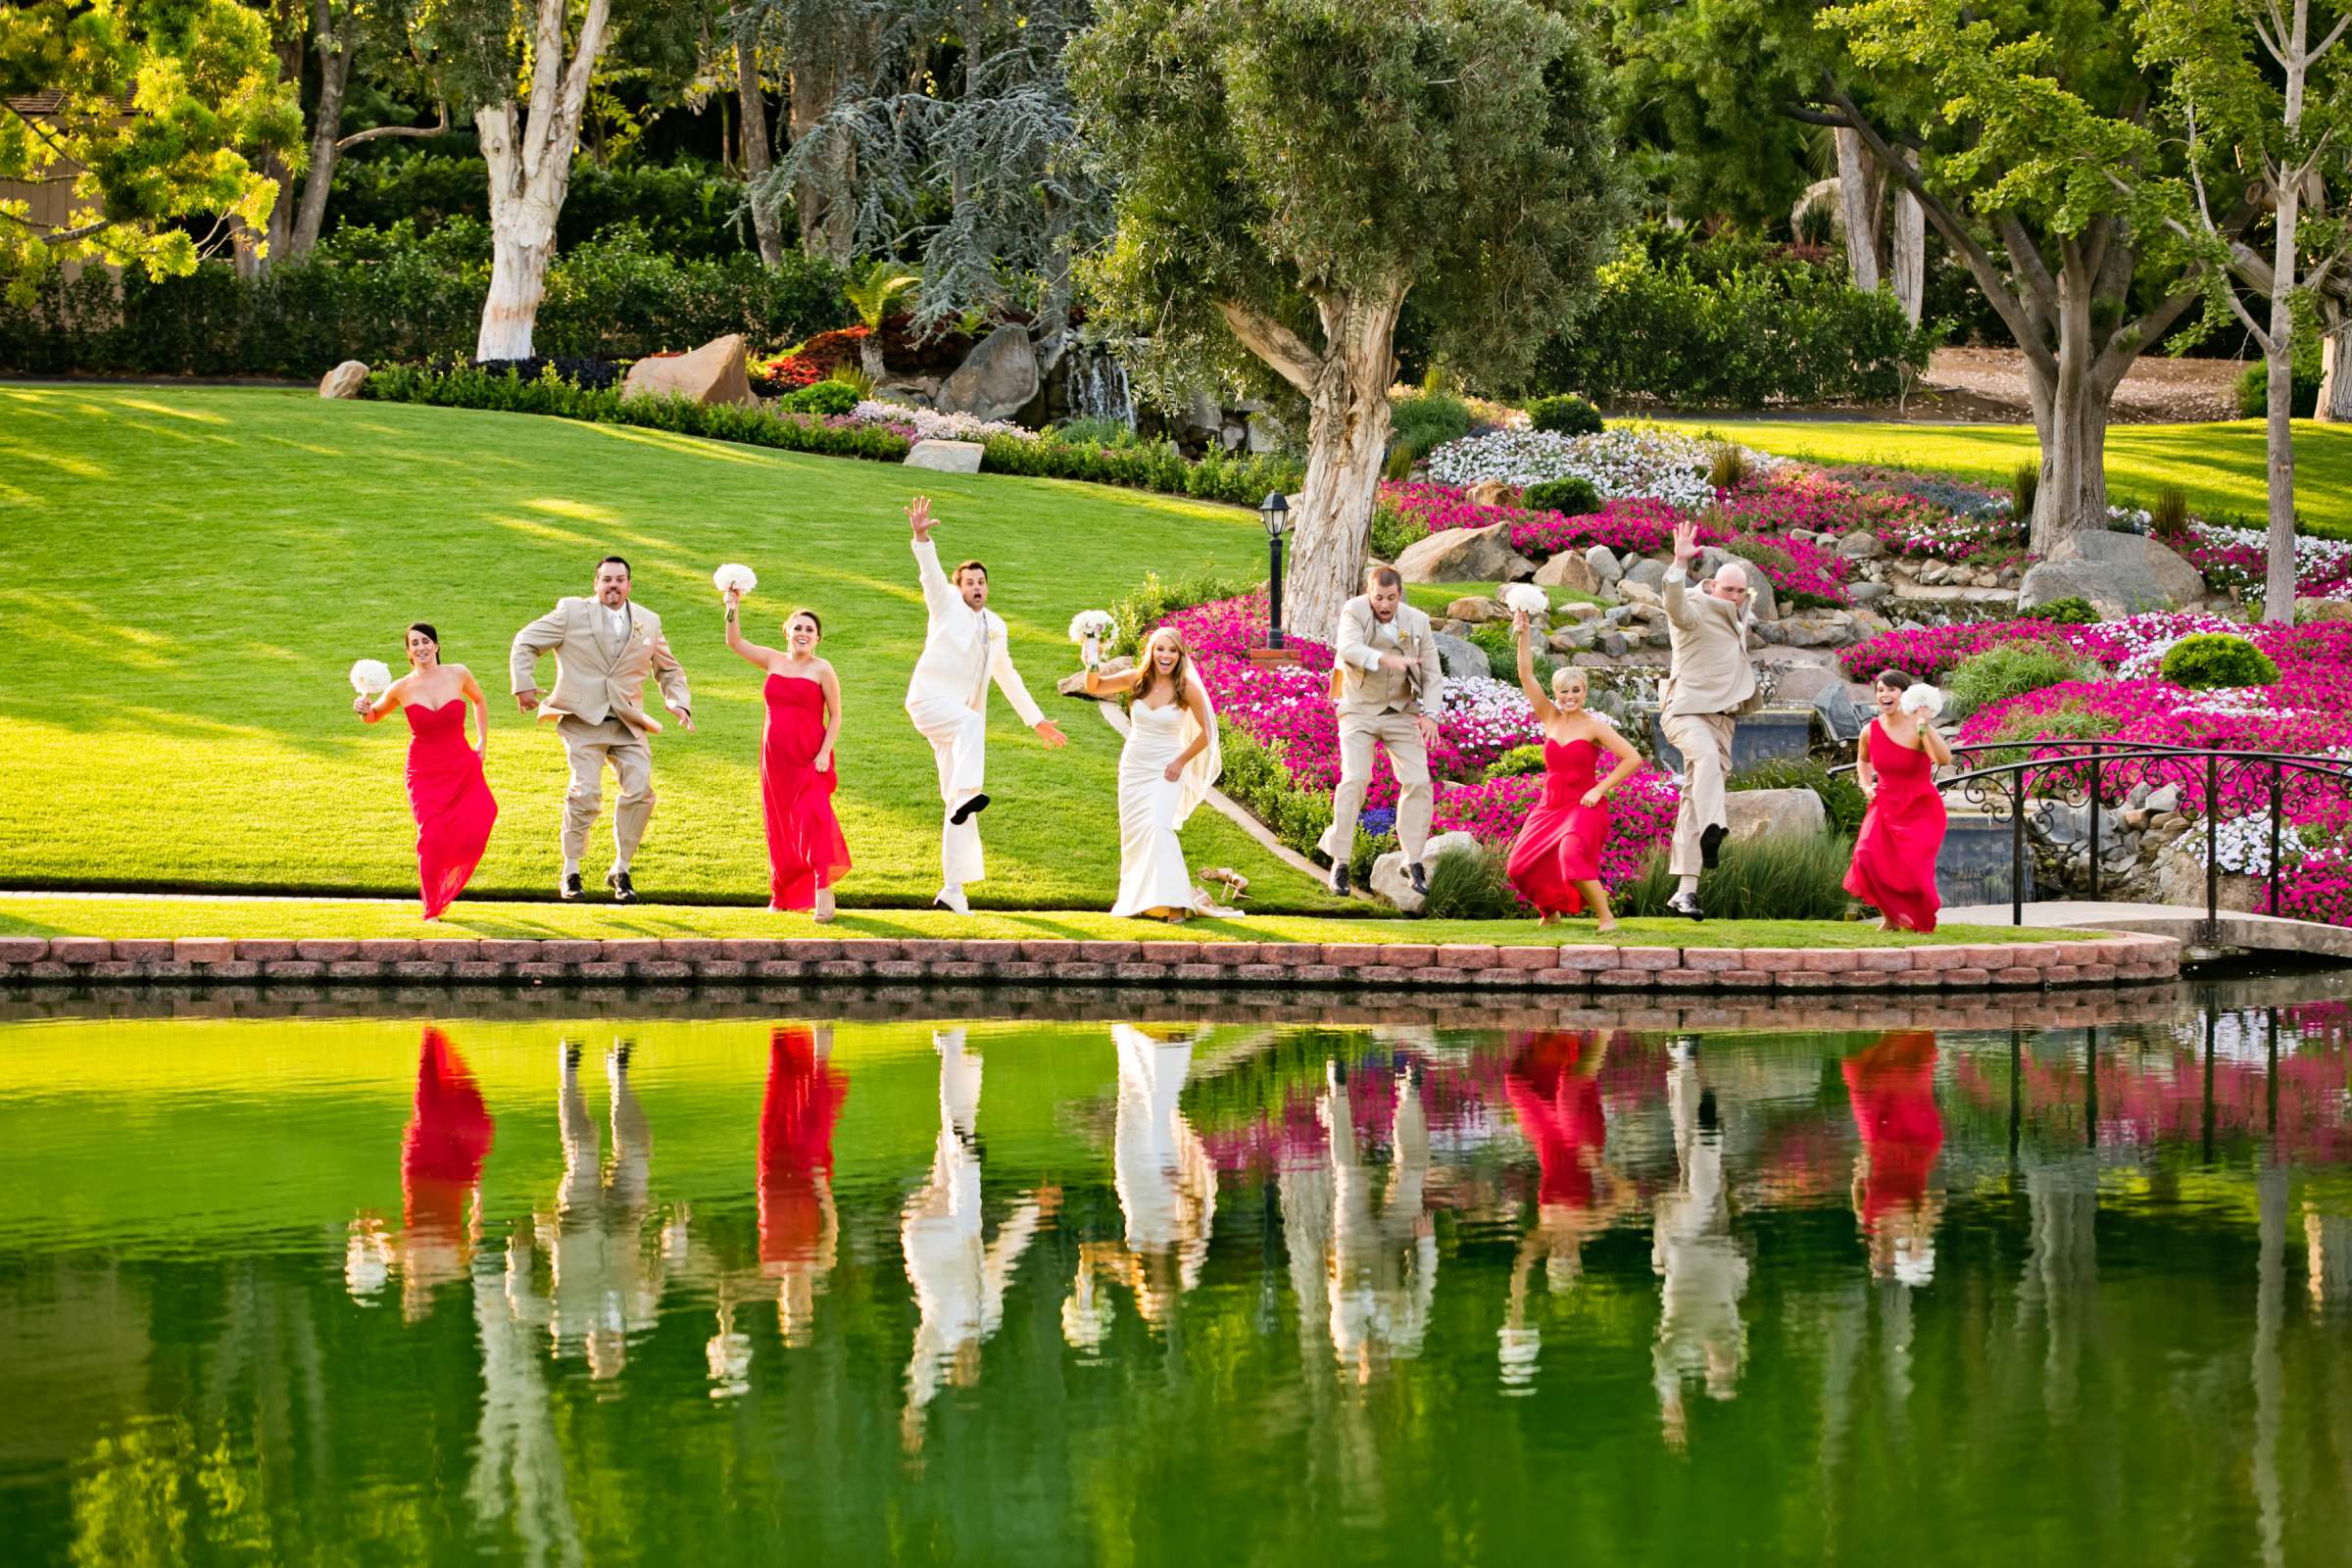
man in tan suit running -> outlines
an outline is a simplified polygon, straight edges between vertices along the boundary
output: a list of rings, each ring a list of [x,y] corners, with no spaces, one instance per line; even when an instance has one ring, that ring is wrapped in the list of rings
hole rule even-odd
[[[559,895],[567,902],[581,897],[580,859],[589,830],[602,809],[602,771],[610,765],[618,785],[613,826],[615,859],[607,879],[616,903],[636,902],[630,866],[655,804],[648,737],[662,728],[642,708],[643,684],[649,671],[656,674],[665,705],[686,731],[694,731],[687,679],[663,637],[659,616],[631,603],[631,575],[627,561],[612,555],[599,562],[592,598],[567,598],[517,633],[511,649],[512,688],[519,709],[555,719],[566,753],[570,775],[561,832],[564,865]],[[553,694],[542,702],[535,674],[538,658],[551,651],[558,656],[557,680]]]
[[[1674,529],[1674,564],[1664,575],[1662,594],[1668,619],[1671,651],[1661,720],[1663,735],[1682,755],[1685,769],[1668,868],[1680,883],[1667,907],[1691,919],[1704,919],[1696,895],[1701,870],[1716,864],[1719,847],[1729,828],[1724,787],[1731,763],[1736,713],[1751,706],[1758,687],[1746,649],[1746,633],[1753,619],[1746,569],[1740,562],[1725,562],[1696,594],[1687,591],[1690,563],[1697,553],[1694,523],[1683,521]]]
[[[1403,603],[1402,579],[1393,566],[1371,568],[1365,594],[1349,599],[1343,608],[1336,643],[1335,693],[1343,775],[1335,793],[1333,821],[1317,845],[1333,862],[1332,890],[1345,897],[1350,890],[1349,861],[1358,815],[1371,778],[1375,741],[1385,746],[1400,788],[1396,829],[1416,892],[1427,893],[1422,854],[1429,833],[1434,798],[1426,748],[1438,738],[1438,716],[1443,712],[1443,677],[1434,632],[1427,614]]]

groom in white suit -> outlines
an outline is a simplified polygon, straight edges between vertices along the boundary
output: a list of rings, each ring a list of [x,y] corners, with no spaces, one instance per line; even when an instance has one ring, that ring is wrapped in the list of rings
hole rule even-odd
[[[943,887],[933,903],[962,915],[970,912],[963,887],[985,876],[977,814],[990,804],[985,788],[986,697],[992,677],[1018,714],[1052,750],[1066,746],[1066,738],[1033,702],[1010,660],[1005,623],[987,608],[989,581],[986,567],[976,561],[963,562],[952,575],[944,571],[930,534],[935,525],[927,497],[916,497],[909,508],[912,546],[929,616],[925,645],[910,681],[905,705],[915,727],[934,748],[943,801]]]

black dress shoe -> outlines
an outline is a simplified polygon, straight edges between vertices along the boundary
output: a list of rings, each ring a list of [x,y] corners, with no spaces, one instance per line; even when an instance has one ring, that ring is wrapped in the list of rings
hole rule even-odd
[[[952,824],[960,825],[970,817],[987,808],[991,803],[987,793],[975,793],[956,808],[948,819]]]
[[[1337,896],[1344,898],[1351,896],[1351,885],[1349,869],[1346,862],[1334,864],[1330,887],[1331,891]]]
[[[615,869],[608,874],[608,883],[612,890],[613,901],[617,904],[632,904],[638,900],[629,872]]]
[[[1413,890],[1417,895],[1426,898],[1428,893],[1425,866],[1422,861],[1413,861],[1408,868],[1410,880]]]
[[[564,876],[561,883],[559,895],[563,901],[571,902],[579,900],[583,894],[582,880],[580,875],[575,872]]]
[[[1710,824],[1702,830],[1700,842],[1702,864],[1703,868],[1715,868],[1719,862],[1721,846],[1728,835],[1728,828],[1721,824]]]

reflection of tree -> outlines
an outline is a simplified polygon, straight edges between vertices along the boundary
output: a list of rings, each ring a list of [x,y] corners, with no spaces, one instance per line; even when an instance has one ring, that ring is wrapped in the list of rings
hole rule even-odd
[[[1112,1025],[1119,1074],[1113,1148],[1114,1185],[1125,1220],[1124,1245],[1086,1243],[1080,1247],[1077,1276],[1062,1311],[1064,1334],[1072,1345],[1099,1348],[1110,1322],[1110,1302],[1095,1289],[1098,1277],[1118,1282],[1134,1293],[1140,1314],[1155,1328],[1166,1324],[1177,1300],[1198,1284],[1207,1254],[1218,1182],[1205,1149],[1179,1107],[1195,1046],[1190,1038],[1164,1042],[1127,1024]]]
[[[482,1395],[467,1499],[478,1522],[491,1525],[512,1518],[532,1568],[554,1561],[567,1565],[584,1561],[566,1492],[564,1458],[556,1429],[539,1339],[549,1317],[544,1303],[530,1288],[531,1246],[528,1232],[518,1227],[502,1256],[477,1254],[471,1268],[475,1316],[480,1341]]]
[[[1533,1381],[1542,1342],[1540,1329],[1528,1320],[1528,1296],[1534,1267],[1542,1261],[1549,1290],[1557,1295],[1573,1288],[1582,1274],[1582,1250],[1586,1241],[1607,1229],[1616,1215],[1634,1201],[1633,1190],[1605,1161],[1607,1128],[1599,1079],[1611,1043],[1596,1033],[1554,1031],[1514,1037],[1502,1085],[1523,1135],[1536,1152],[1541,1171],[1536,1217],[1520,1244],[1511,1276],[1504,1323],[1498,1334],[1502,1381],[1521,1386]]]
[[[963,1028],[935,1031],[934,1044],[941,1059],[940,1098],[941,1128],[927,1182],[906,1200],[902,1219],[902,1248],[920,1317],[908,1365],[902,1438],[909,1451],[922,1445],[924,1410],[945,1380],[964,1388],[978,1382],[981,1346],[1001,1324],[1004,1297],[1014,1267],[1038,1228],[1054,1194],[1041,1190],[1004,1220],[993,1243],[982,1244],[981,1168],[975,1129],[983,1063],[966,1052]]]
[[[1739,1303],[1747,1284],[1748,1262],[1732,1236],[1723,1166],[1723,1137],[1712,1092],[1701,1084],[1694,1053],[1678,1045],[1668,1076],[1667,1093],[1679,1171],[1677,1188],[1657,1198],[1653,1225],[1652,1270],[1661,1277],[1662,1309],[1653,1355],[1653,1371],[1666,1440],[1678,1449],[1688,1442],[1684,1388],[1687,1378],[1702,1375],[1708,1396],[1724,1401],[1736,1396],[1746,1342]]]
[[[2096,1248],[2097,1165],[2087,1154],[2031,1169],[2026,1174],[2031,1229],[2031,1250],[2019,1291],[2022,1328],[2039,1318],[2047,1335],[2043,1381],[2045,1406],[2055,1419],[2072,1409],[2084,1340],[2095,1335],[2098,1275]]]
[[[2307,1285],[2314,1307],[2352,1305],[2352,1216],[2325,1213],[2307,1204],[2303,1220],[2307,1250]]]

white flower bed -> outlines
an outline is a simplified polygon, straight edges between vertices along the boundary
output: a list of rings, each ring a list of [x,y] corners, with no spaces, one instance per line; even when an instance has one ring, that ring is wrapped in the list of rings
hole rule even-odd
[[[1466,676],[1444,681],[1444,698],[1449,722],[1461,732],[1459,738],[1465,746],[1483,740],[1505,749],[1538,741],[1542,734],[1530,703],[1519,686],[1489,677]]]
[[[2152,612],[2102,625],[2098,630],[2121,638],[2132,649],[2116,668],[2117,679],[2160,679],[2164,655],[2187,636],[2208,632],[2243,636],[2247,628],[2243,623],[2201,612]]]
[[[2352,542],[2298,534],[2295,541],[2296,574],[2299,584],[2352,575]],[[2263,530],[2200,522],[2191,525],[2192,533],[2215,547],[2235,547],[2268,553],[2268,534]]]
[[[946,414],[874,400],[859,401],[851,416],[864,423],[911,426],[917,438],[983,442],[991,435],[1006,434],[1034,440],[1037,433],[1013,422],[1001,420],[983,420],[967,413]]]
[[[1679,508],[1698,508],[1715,499],[1708,478],[1712,447],[1678,431],[1637,424],[1578,437],[1533,430],[1505,430],[1446,443],[1431,452],[1428,474],[1436,482],[1459,487],[1494,478],[1519,487],[1564,477],[1584,477],[1607,500],[1652,497]],[[1751,467],[1761,471],[1781,466],[1782,460],[1752,450],[1745,452]]]

